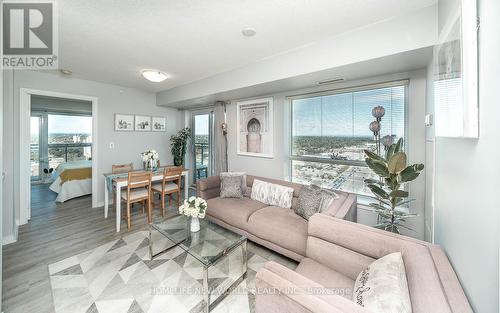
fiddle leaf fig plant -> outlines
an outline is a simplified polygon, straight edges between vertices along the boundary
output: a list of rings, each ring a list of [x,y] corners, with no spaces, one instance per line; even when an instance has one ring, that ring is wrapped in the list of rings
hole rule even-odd
[[[408,199],[409,193],[404,188],[406,184],[416,179],[424,168],[424,164],[419,164],[407,165],[407,156],[403,150],[402,152],[403,140],[401,137],[398,142],[391,145],[387,150],[384,157],[368,150],[364,150],[366,156],[365,161],[367,165],[380,179],[369,179],[363,180],[371,191],[378,202],[369,204],[379,216],[378,223],[375,227],[395,233],[400,233],[400,228],[412,230],[403,224],[407,218],[417,216],[399,208],[415,199]]]

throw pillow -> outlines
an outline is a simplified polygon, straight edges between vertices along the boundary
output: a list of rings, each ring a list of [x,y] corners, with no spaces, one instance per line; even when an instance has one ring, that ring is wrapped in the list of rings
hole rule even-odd
[[[224,177],[221,177],[221,185],[220,198],[241,198],[243,197],[243,193],[241,189],[241,177],[237,176],[228,176]]]
[[[310,185],[312,186],[303,186],[300,190],[296,205],[293,208],[294,212],[298,215],[308,220],[313,214],[320,212],[320,205],[322,200],[323,194],[322,189],[316,186]]]
[[[222,177],[234,177],[232,176],[240,177],[241,181],[241,189],[243,194],[245,195],[247,191],[246,177],[246,173],[244,172],[223,172],[219,174],[219,176],[222,180]]]
[[[294,189],[289,187],[284,186],[270,183],[262,181],[255,179],[253,183],[251,194],[251,199],[273,206],[277,206],[285,208],[290,208],[292,204],[292,201]]]
[[[389,254],[375,261],[360,273],[355,281],[353,297],[353,301],[373,312],[400,313],[412,313],[411,305],[406,277],[406,273],[401,252]]]

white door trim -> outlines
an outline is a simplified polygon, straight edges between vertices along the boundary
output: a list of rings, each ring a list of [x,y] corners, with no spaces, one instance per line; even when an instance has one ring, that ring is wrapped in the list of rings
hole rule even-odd
[[[19,210],[19,225],[26,224],[31,217],[31,210],[30,201],[31,197],[30,164],[30,127],[31,105],[31,95],[54,97],[88,101],[92,102],[92,195],[92,207],[98,207],[97,199],[98,189],[97,182],[98,174],[97,170],[98,158],[98,123],[97,119],[98,115],[98,98],[90,96],[63,93],[51,91],[24,88],[20,88],[20,103],[19,132],[20,136],[19,155],[18,184],[19,192],[18,196]]]

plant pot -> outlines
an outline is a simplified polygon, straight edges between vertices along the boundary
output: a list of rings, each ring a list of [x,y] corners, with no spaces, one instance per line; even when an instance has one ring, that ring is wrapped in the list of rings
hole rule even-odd
[[[190,228],[191,232],[198,232],[200,229],[200,222],[198,218],[196,217],[192,217],[191,220]]]

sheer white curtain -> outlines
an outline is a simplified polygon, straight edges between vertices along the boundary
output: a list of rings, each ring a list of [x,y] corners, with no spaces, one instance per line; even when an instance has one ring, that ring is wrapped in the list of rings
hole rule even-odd
[[[225,113],[226,103],[219,101],[215,103],[214,110],[214,158],[213,175],[218,175],[222,172],[227,172],[227,141],[226,137],[223,133],[222,124],[226,122],[225,117]]]

